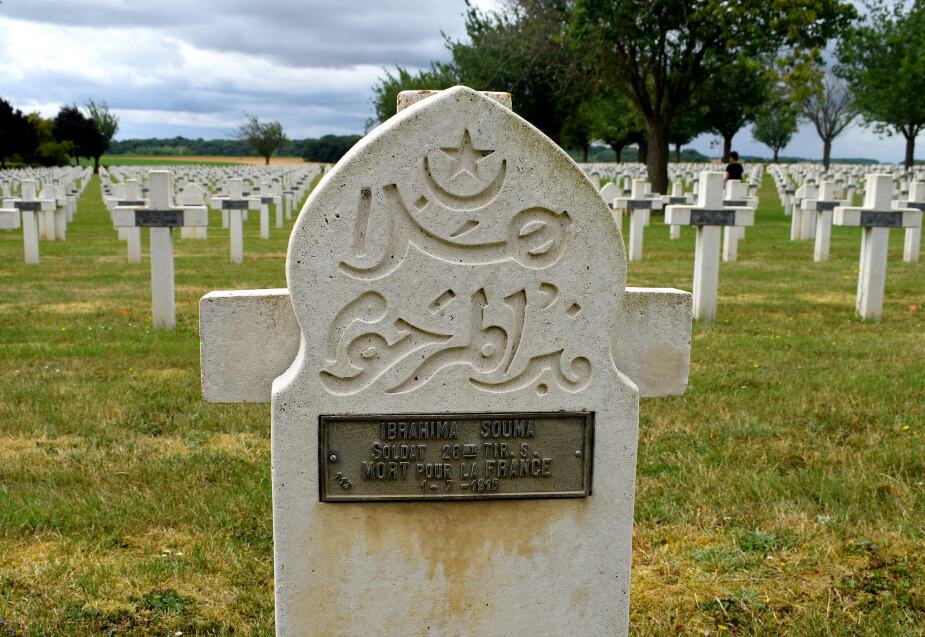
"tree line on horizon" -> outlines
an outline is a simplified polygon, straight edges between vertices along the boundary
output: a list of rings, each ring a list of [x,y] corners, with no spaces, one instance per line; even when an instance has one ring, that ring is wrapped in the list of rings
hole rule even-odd
[[[93,160],[97,169],[100,157],[105,153],[118,129],[118,120],[105,103],[89,100],[82,111],[77,105],[62,106],[54,118],[44,118],[37,112],[26,114],[6,100],[0,98],[0,168],[5,168],[7,164],[52,166],[69,164],[72,158],[78,160],[83,157]]]
[[[655,191],[664,192],[671,149],[679,160],[682,147],[704,132],[721,138],[726,161],[735,135],[750,124],[754,138],[769,147],[776,162],[803,120],[812,124],[821,139],[823,164],[829,168],[832,142],[860,115],[863,124],[884,135],[901,134],[906,139],[905,166],[913,166],[916,137],[925,123],[925,0],[869,0],[862,16],[851,2],[839,0],[776,0],[772,3],[738,0],[510,0],[498,11],[483,11],[467,3],[464,40],[444,39],[451,60],[414,72],[402,67],[387,70],[372,89],[375,118],[368,127],[395,114],[397,94],[402,90],[443,89],[460,83],[479,90],[506,91],[512,93],[514,110],[564,148],[578,148],[587,159],[594,143],[610,145],[618,162],[627,147],[635,146]]]

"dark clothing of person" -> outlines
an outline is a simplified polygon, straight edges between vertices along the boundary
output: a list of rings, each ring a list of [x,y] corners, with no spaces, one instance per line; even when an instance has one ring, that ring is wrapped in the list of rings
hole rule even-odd
[[[726,168],[727,178],[731,180],[741,180],[744,172],[744,169],[741,163],[736,162],[728,164]]]

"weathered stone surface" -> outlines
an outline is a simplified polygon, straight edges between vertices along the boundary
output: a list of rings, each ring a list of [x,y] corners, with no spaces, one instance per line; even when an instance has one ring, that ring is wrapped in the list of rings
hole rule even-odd
[[[629,582],[639,390],[624,370],[640,375],[640,384],[662,389],[664,374],[672,377],[671,394],[684,390],[690,338],[690,296],[674,290],[626,291],[626,262],[621,235],[605,202],[573,161],[541,133],[497,101],[461,86],[414,102],[362,140],[318,184],[295,223],[287,257],[287,290],[210,294],[202,300],[203,388],[209,400],[265,400],[267,378],[278,373],[271,386],[276,625],[279,635],[418,633],[438,635],[558,634],[627,634]],[[563,412],[594,420],[592,496],[562,499],[371,503],[320,501],[319,426],[321,417],[422,414],[553,414]],[[355,463],[327,469],[326,490],[369,478]],[[323,462],[340,463],[336,449]],[[446,492],[461,487],[447,479]],[[435,488],[425,477],[421,489]]]
[[[429,626],[432,634],[485,635],[512,631],[619,635],[627,630],[638,393],[612,362],[610,335],[621,312],[626,273],[622,240],[601,197],[573,161],[533,127],[496,102],[466,88],[454,88],[409,107],[361,141],[318,185],[295,224],[287,262],[287,280],[303,340],[294,365],[273,383],[273,477],[278,631],[283,635],[376,633],[384,626]],[[365,413],[562,411],[596,412],[594,496],[585,499],[468,503],[335,504],[318,502],[317,424],[320,414]]]
[[[298,353],[300,332],[289,298],[288,288],[259,290],[210,292],[200,302],[201,363],[203,394],[207,401],[215,403],[270,403],[272,381],[286,371]],[[679,290],[628,287],[624,298],[623,313],[615,322],[621,327],[613,333],[613,349],[618,368],[637,384],[641,397],[656,397],[683,394],[688,382],[690,349],[691,294]]]

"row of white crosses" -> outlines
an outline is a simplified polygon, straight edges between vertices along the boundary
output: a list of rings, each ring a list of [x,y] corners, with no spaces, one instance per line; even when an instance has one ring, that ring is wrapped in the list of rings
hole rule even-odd
[[[208,212],[206,206],[171,205],[171,176],[169,171],[159,170],[149,172],[149,198],[147,206],[117,206],[114,210],[115,226],[128,228],[139,231],[146,226],[150,230],[152,310],[154,328],[174,329],[176,323],[174,263],[172,237],[172,229],[176,227],[192,227],[208,225]]]

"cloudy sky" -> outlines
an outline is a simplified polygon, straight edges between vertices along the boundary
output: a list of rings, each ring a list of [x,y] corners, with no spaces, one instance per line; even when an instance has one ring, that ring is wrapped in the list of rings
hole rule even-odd
[[[312,137],[328,133],[361,133],[370,114],[370,88],[385,68],[399,65],[416,68],[446,57],[441,31],[453,37],[463,37],[463,0],[230,0],[2,0],[0,7],[0,95],[23,110],[53,115],[63,103],[83,103],[90,98],[106,101],[120,118],[119,138],[185,136],[211,138],[228,137],[242,119],[243,112],[281,121],[291,138]],[[834,156],[869,157],[891,162],[902,158],[901,139],[884,139],[856,126],[835,142]],[[813,131],[805,126],[784,153],[812,157],[821,156],[821,145]],[[745,130],[735,139],[735,148],[746,154],[768,154]],[[710,156],[720,152],[710,136],[703,136],[692,145]],[[496,0],[476,0],[477,6],[492,7]]]

